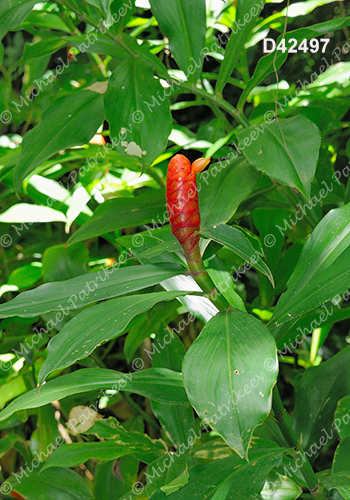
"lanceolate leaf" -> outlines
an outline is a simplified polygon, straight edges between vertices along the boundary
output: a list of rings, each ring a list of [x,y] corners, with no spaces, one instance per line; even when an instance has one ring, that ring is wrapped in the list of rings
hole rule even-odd
[[[45,469],[51,467],[74,467],[92,458],[99,460],[111,460],[119,458],[126,455],[134,455],[147,464],[156,459],[165,451],[163,446],[159,447],[153,446],[150,440],[148,448],[142,445],[127,443],[120,440],[110,440],[102,442],[73,443],[60,446],[50,457],[43,467]]]
[[[316,125],[303,115],[300,115],[291,119],[281,120],[270,124],[250,127],[240,132],[238,136],[240,144],[249,144],[244,148],[243,153],[254,167],[266,173],[271,177],[282,183],[300,190],[306,197],[310,198],[310,185],[315,173],[321,142],[321,134]],[[264,129],[262,135],[257,131],[260,127]]]
[[[48,374],[57,369],[64,368],[73,364],[78,360],[86,357],[98,346],[113,338],[120,336],[132,318],[154,306],[158,302],[171,300],[187,292],[160,292],[156,293],[134,295],[113,299],[96,306],[84,310],[65,325],[61,331],[49,341],[47,359],[39,374],[39,383],[42,384]]]
[[[165,150],[172,123],[169,100],[158,80],[154,78],[152,68],[138,56],[126,60],[120,64],[111,77],[104,97],[106,117],[110,125],[111,139],[113,144],[121,155],[138,159],[143,167],[147,167]]]
[[[236,17],[232,30],[229,41],[226,46],[224,60],[221,65],[218,79],[216,87],[216,91],[220,93],[225,86],[230,76],[236,67],[237,63],[247,41],[247,38],[253,27],[265,3],[265,0],[238,0],[237,4]]]
[[[55,400],[59,400],[74,394],[78,394],[95,390],[98,391],[102,389],[111,389],[117,392],[121,390],[138,394],[148,398],[168,404],[188,404],[188,399],[185,391],[183,385],[182,377],[180,373],[165,369],[153,369],[145,370],[135,373],[126,374],[114,370],[100,369],[81,369],[74,372],[49,381],[40,388],[34,389],[19,397],[9,404],[0,414],[0,421],[4,420],[17,411],[25,409],[37,408],[45,405]]]
[[[334,414],[339,400],[350,393],[350,345],[336,355],[319,366],[310,368],[305,373],[302,378],[297,392],[295,408],[293,418],[295,430],[302,443],[305,450],[308,451],[311,460],[315,459],[323,446],[328,440],[337,438],[337,427],[341,422],[334,419]]]
[[[181,273],[181,267],[173,264],[161,264],[159,265],[148,265],[118,268],[118,265],[95,272],[76,277],[72,279],[45,284],[35,289],[21,294],[11,301],[0,305],[0,318],[15,316],[26,317],[33,317],[51,311],[61,311],[56,317],[60,322],[66,314],[67,316],[70,310],[75,310],[91,303],[128,293],[148,287]]]
[[[278,365],[274,340],[264,325],[259,321],[246,313],[236,310],[219,313],[207,323],[186,354],[183,365],[183,372],[185,387],[191,402],[202,419],[215,430],[220,433],[227,443],[242,457],[246,457],[253,430],[268,417],[271,406],[271,393],[277,377]]]
[[[273,276],[267,265],[262,261],[261,256],[255,251],[250,242],[238,229],[224,224],[220,225],[212,228],[205,228],[201,229],[201,234],[206,237],[210,238],[226,246],[232,250],[238,255],[244,259],[249,266],[249,268],[253,267],[266,275],[273,285]]]
[[[23,180],[38,166],[53,155],[62,150],[89,142],[103,121],[103,99],[100,94],[86,90],[81,90],[55,100],[51,105],[44,113],[41,122],[32,130],[27,133],[24,139],[20,158],[14,172],[16,190],[18,190]]]
[[[170,49],[179,67],[183,70],[190,81],[196,81],[200,74],[203,61],[203,49],[205,45],[206,19],[206,7],[205,0],[168,0],[165,2],[162,0],[150,0],[151,8],[153,13],[157,19],[162,33],[166,36],[169,41]]]
[[[37,0],[6,0],[1,2],[0,7],[0,41],[7,32],[16,27],[20,25],[23,20],[29,15],[33,7],[37,2],[38,4]]]
[[[105,202],[98,207],[91,218],[80,228],[73,234],[69,241],[70,244],[97,236],[112,231],[128,227],[141,225],[150,222],[154,219],[159,222],[159,220],[167,222],[167,214],[165,200],[165,192],[162,190],[154,190],[149,189],[142,196],[114,198]],[[141,241],[140,239],[136,239],[135,244]]]
[[[292,325],[297,321],[300,316],[330,300],[335,299],[335,305],[342,300],[338,295],[349,287],[350,267],[350,203],[342,207],[330,211],[317,226],[307,241],[303,249],[297,265],[287,285],[288,289],[279,299],[273,316],[269,324],[270,329],[278,342],[282,340]],[[333,305],[329,310],[333,310]],[[329,318],[325,317],[323,321]]]

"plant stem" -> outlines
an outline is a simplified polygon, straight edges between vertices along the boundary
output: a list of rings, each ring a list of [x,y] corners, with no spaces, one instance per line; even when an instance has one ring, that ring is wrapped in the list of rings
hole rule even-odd
[[[197,283],[202,289],[203,291],[207,293],[208,297],[219,310],[226,310],[229,308],[229,304],[221,293],[217,291],[217,289],[215,285],[208,274],[204,266],[200,253],[199,244],[198,244],[188,253],[184,248],[184,254],[189,268],[192,276]]]
[[[154,419],[149,415],[126,393],[122,392],[122,394],[125,399],[130,406],[138,413],[155,429],[159,431],[159,426],[155,419]]]
[[[289,446],[295,449],[302,459],[302,464],[300,467],[301,472],[311,493],[315,499],[322,500],[326,500],[323,492],[319,489],[320,485],[315,473],[292,427],[290,416],[285,409],[278,390],[277,385],[273,389],[273,399],[272,406],[275,417],[281,431]]]
[[[209,101],[218,106],[231,115],[239,123],[246,128],[249,126],[249,122],[245,117],[241,111],[239,111],[233,106],[227,102],[217,94],[210,94],[204,90],[200,89],[194,84],[190,84],[170,77],[165,68],[164,67],[164,72],[160,72],[158,66],[151,66],[157,76],[170,82],[174,81],[178,88],[182,89],[199,96]],[[75,13],[81,21],[84,21],[99,30],[100,28],[99,23],[85,13],[82,13],[77,9],[67,0],[57,0],[57,3],[64,5],[68,9]],[[105,35],[112,40],[132,56],[140,56],[140,54],[136,52],[125,44],[121,36],[112,33],[106,30]],[[149,64],[151,62],[147,60]]]

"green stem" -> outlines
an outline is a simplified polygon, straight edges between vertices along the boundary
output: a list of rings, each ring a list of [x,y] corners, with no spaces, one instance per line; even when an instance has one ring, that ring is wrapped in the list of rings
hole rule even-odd
[[[226,310],[229,308],[229,304],[223,296],[217,289],[214,284],[207,272],[202,261],[199,248],[199,244],[197,244],[192,251],[188,252],[184,249],[184,254],[189,268],[192,276],[197,283],[205,293],[207,293],[208,297],[214,304],[220,310]]]
[[[284,437],[288,445],[293,448],[301,458],[302,464],[300,467],[301,472],[311,493],[315,499],[321,500],[325,500],[325,497],[323,493],[320,489],[320,485],[315,473],[293,429],[290,416],[285,409],[278,390],[277,385],[273,389],[273,399],[272,406],[275,418]]]
[[[209,101],[218,106],[231,115],[239,123],[246,128],[249,126],[249,122],[245,117],[243,113],[239,111],[233,106],[227,102],[217,94],[210,94],[204,90],[198,88],[195,84],[191,84],[177,80],[178,79],[171,78],[164,67],[164,72],[159,70],[158,66],[152,66],[153,71],[160,77],[170,82],[174,81],[178,88],[182,89],[199,96]],[[57,0],[57,3],[64,5],[70,10],[75,13],[80,20],[84,21],[99,30],[100,28],[99,23],[85,13],[82,13],[77,9],[67,0]],[[121,36],[111,33],[107,29],[105,35],[112,40],[132,56],[140,56],[140,54],[136,52],[125,44]],[[147,60],[149,64],[151,62]]]
[[[160,428],[155,419],[154,419],[149,415],[127,394],[123,392],[122,394],[125,399],[130,406],[138,413],[143,417],[145,421],[146,421],[155,429],[159,431],[161,429]]]

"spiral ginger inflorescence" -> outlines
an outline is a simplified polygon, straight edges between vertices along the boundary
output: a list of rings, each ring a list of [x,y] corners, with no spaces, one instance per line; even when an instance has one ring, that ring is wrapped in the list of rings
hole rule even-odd
[[[171,229],[172,232],[183,248],[185,255],[189,257],[199,243],[200,216],[199,209],[197,184],[196,183],[196,174],[205,168],[211,159],[201,159],[197,160],[191,165],[190,161],[183,155],[178,154],[173,157],[169,164],[167,178],[167,205]]]

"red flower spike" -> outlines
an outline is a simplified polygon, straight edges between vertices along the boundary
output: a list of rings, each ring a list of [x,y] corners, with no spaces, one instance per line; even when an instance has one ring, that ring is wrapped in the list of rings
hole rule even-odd
[[[198,193],[196,181],[196,174],[202,171],[210,162],[210,158],[202,158],[197,160],[191,165],[190,161],[183,155],[177,154],[171,160],[168,167],[166,192],[167,206],[172,234],[174,235],[181,245],[190,271],[192,276],[205,293],[206,291],[210,300],[221,310],[225,310],[230,306],[223,295],[218,294],[214,284],[207,272],[203,264],[199,247],[200,214],[199,212]]]
[[[199,242],[199,235],[197,234],[200,228],[200,217],[198,199],[198,193],[196,181],[196,174],[202,171],[208,164],[211,158],[202,158],[197,160],[191,165],[190,161],[183,155],[178,154],[173,157],[170,162],[168,167],[167,182],[167,207],[169,215],[169,219],[172,233],[182,246],[186,256],[190,256]]]

